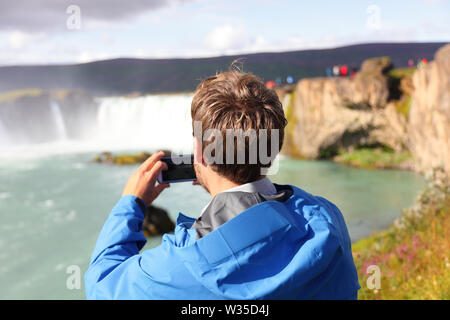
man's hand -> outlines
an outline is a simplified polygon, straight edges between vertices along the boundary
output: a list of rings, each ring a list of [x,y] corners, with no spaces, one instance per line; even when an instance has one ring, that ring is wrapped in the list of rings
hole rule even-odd
[[[127,195],[133,195],[143,200],[147,206],[151,204],[165,188],[169,187],[170,185],[166,183],[160,183],[155,186],[156,182],[161,170],[167,170],[167,164],[159,160],[164,156],[164,152],[160,151],[151,156],[143,163],[140,166],[134,174],[129,179],[123,191],[122,196]]]

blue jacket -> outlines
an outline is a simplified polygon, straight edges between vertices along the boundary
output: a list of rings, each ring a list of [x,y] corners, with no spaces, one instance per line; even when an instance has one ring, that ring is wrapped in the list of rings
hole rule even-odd
[[[293,186],[294,192],[286,202],[267,201],[249,208],[200,239],[196,239],[196,230],[191,228],[195,220],[180,213],[174,234],[164,234],[160,246],[140,252],[146,241],[142,228],[144,213],[135,196],[123,196],[113,209],[100,234],[85,276],[86,295],[88,299],[279,299],[356,299],[359,287],[356,269],[352,257],[350,238],[341,212],[335,205],[323,198],[312,195]]]

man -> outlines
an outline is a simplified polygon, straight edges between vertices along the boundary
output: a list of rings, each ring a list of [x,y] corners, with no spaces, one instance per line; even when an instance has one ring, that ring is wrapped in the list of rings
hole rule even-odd
[[[267,89],[259,79],[252,75],[231,70],[204,80],[197,88],[191,106],[194,136],[195,169],[198,181],[210,194],[212,199],[197,220],[180,213],[174,235],[165,234],[159,247],[140,252],[146,240],[142,231],[143,211],[169,184],[155,184],[160,171],[166,169],[165,163],[161,162],[162,152],[158,152],[145,161],[131,177],[125,187],[121,198],[112,211],[99,236],[85,280],[87,298],[92,299],[355,299],[359,288],[356,269],[353,262],[349,235],[342,215],[335,205],[323,198],[312,195],[294,186],[274,184],[264,175],[282,146],[286,121],[281,104],[274,91]],[[259,152],[265,147],[277,147],[269,162],[263,160],[260,152],[255,159],[255,144]],[[246,132],[267,133],[256,137],[242,136],[239,144],[239,134],[230,143],[227,133],[239,131]],[[238,161],[240,151],[247,161]],[[216,133],[213,140],[209,132]],[[223,153],[218,149],[226,147]]]

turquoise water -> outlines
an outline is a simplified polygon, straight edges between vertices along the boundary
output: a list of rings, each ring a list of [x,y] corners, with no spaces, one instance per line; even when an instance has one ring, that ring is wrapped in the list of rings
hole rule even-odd
[[[90,256],[101,228],[111,209],[120,196],[123,186],[136,166],[120,167],[90,163],[95,153],[79,153],[36,158],[38,159],[0,159],[0,299],[81,299],[85,298],[83,281],[80,289],[69,290],[66,285],[68,265],[78,265],[83,275],[87,268]],[[411,205],[418,192],[424,187],[423,178],[417,174],[401,171],[374,171],[357,169],[329,162],[319,161],[306,161],[282,159],[278,174],[271,178],[274,182],[294,184],[309,192],[326,197],[337,205],[343,213],[353,240],[368,235],[371,231],[386,227],[401,213],[401,209]],[[154,204],[166,208],[174,220],[179,211],[196,218],[209,199],[208,195],[201,187],[188,184],[174,184],[156,200]],[[147,243],[146,248],[156,246],[161,240],[157,236]]]

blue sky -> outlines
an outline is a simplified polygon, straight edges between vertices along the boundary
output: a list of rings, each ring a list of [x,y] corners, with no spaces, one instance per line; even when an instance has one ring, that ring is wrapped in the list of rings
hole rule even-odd
[[[450,0],[401,0],[381,1],[351,0],[345,1],[318,0],[314,1],[292,0],[245,0],[239,1],[207,0],[99,0],[95,1],[83,0],[43,0],[30,3],[24,0],[17,0],[7,5],[0,3],[0,65],[63,63],[75,63],[121,57],[156,58],[191,57],[204,57],[228,54],[325,48],[365,42],[450,41]],[[66,21],[74,16],[80,29],[69,29]],[[70,4],[78,5],[79,15],[74,15],[65,11]]]

